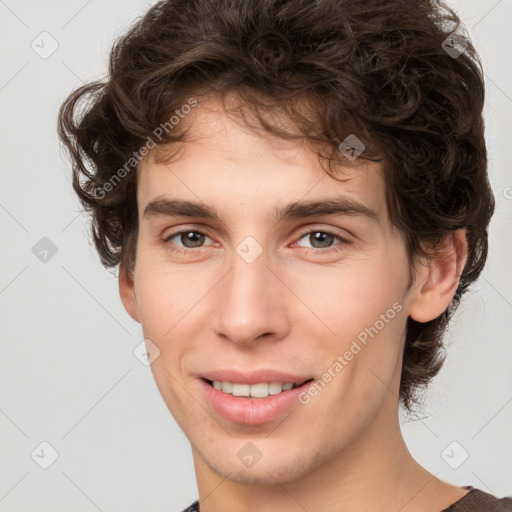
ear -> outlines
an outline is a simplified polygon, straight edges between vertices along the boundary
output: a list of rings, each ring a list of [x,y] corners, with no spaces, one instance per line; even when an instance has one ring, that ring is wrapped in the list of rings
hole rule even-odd
[[[461,274],[467,260],[467,252],[466,229],[461,229],[447,234],[440,244],[432,254],[432,259],[417,272],[417,284],[412,293],[413,297],[410,305],[409,316],[417,322],[428,322],[440,316],[448,307],[453,298],[459,284]]]
[[[118,280],[120,297],[127,313],[136,321],[140,323],[133,279],[133,274],[130,275],[122,262],[119,267]]]

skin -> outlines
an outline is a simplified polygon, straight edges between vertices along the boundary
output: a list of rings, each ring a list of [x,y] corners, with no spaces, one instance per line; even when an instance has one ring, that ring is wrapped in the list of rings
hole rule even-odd
[[[156,162],[153,151],[143,160],[138,177],[139,231],[133,281],[119,271],[120,294],[127,312],[142,325],[144,336],[161,350],[151,366],[155,381],[169,410],[191,443],[202,512],[284,511],[437,512],[461,498],[467,491],[436,478],[413,459],[401,434],[398,417],[398,394],[407,317],[423,322],[434,319],[446,309],[454,295],[465,260],[465,238],[463,229],[446,241],[442,256],[418,266],[415,284],[407,291],[408,267],[403,239],[388,221],[381,166],[359,158],[357,167],[339,167],[345,182],[329,177],[306,141],[285,141],[253,130],[227,116],[218,100],[212,97],[200,103],[184,122],[191,126],[190,138],[170,162]],[[296,404],[288,415],[257,427],[228,422],[210,408],[199,388],[198,373],[215,368],[275,368],[320,378],[361,332],[376,322],[396,302],[402,309],[307,405]],[[341,195],[365,204],[378,212],[378,223],[363,216],[332,214],[274,222],[275,208],[294,201],[332,198]],[[222,222],[194,217],[157,215],[146,217],[142,214],[150,200],[176,198],[204,203],[218,210]],[[250,264],[235,251],[247,236],[253,236],[264,252]],[[263,456],[249,469],[235,455],[250,440]],[[164,240],[181,229],[205,234],[195,244],[180,235]],[[315,232],[336,232],[322,243],[314,239]],[[182,249],[185,253],[171,252],[171,247]]]

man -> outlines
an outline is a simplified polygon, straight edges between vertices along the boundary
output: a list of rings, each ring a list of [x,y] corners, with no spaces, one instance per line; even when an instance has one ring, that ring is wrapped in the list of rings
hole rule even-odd
[[[487,176],[482,114],[484,90],[478,58],[469,40],[457,34],[458,17],[441,4],[424,1],[203,0],[158,2],[112,49],[108,81],[83,85],[66,100],[59,115],[59,134],[72,155],[75,191],[92,215],[94,240],[105,266],[119,265],[119,292],[128,314],[142,325],[152,371],[165,403],[191,443],[200,500],[187,509],[205,512],[278,511],[423,512],[512,509],[512,499],[495,497],[471,486],[458,487],[435,477],[414,460],[403,441],[398,420],[399,402],[410,412],[421,390],[441,369],[442,335],[462,296],[482,271],[487,256],[487,228],[495,205]],[[84,113],[76,115],[82,100],[88,98]]]

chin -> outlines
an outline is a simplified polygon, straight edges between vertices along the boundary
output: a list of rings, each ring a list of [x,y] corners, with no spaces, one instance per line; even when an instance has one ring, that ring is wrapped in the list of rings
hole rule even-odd
[[[278,483],[286,483],[299,480],[321,463],[315,460],[306,460],[309,455],[305,454],[299,459],[297,453],[289,453],[289,456],[284,453],[276,454],[276,449],[270,452],[268,458],[264,455],[252,465],[245,465],[236,455],[239,449],[236,450],[233,457],[226,457],[231,450],[228,448],[220,454],[209,452],[203,459],[210,469],[219,475],[234,482],[247,485],[259,485],[272,486]]]
[[[255,466],[248,468],[240,467],[240,464],[223,464],[212,469],[221,476],[227,478],[232,481],[241,484],[255,486],[253,485],[272,486],[277,485],[278,483],[282,484],[294,481],[305,475],[296,467],[294,467],[293,463],[277,466],[271,463],[265,465],[260,460]]]

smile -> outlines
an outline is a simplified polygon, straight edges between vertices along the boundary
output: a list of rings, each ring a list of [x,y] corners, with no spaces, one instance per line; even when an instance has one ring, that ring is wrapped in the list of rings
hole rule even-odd
[[[298,399],[299,394],[305,391],[312,384],[314,379],[309,379],[301,384],[283,383],[276,382],[270,383],[243,384],[226,381],[213,381],[202,378],[198,380],[201,387],[201,391],[207,406],[213,413],[233,423],[249,425],[262,425],[290,413],[293,408],[302,407]]]
[[[208,381],[214,388],[232,396],[252,398],[265,398],[271,395],[276,395],[289,390],[302,386],[307,380],[297,384],[293,383],[282,383],[278,382],[249,384],[235,383],[215,380],[213,381]]]

